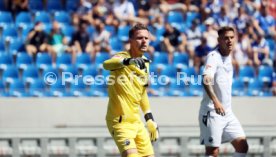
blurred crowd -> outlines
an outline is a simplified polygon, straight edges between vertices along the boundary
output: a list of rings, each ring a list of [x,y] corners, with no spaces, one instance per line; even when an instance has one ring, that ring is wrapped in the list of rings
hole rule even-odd
[[[39,52],[48,52],[52,57],[54,63],[59,53],[68,53],[72,54],[74,64],[77,53],[88,53],[93,61],[97,53],[102,52],[112,55],[116,52],[110,42],[110,38],[118,37],[118,42],[122,43],[125,50],[129,47],[127,42],[128,36],[126,35],[120,38],[120,28],[126,28],[138,22],[148,25],[151,32],[151,41],[148,55],[152,60],[154,52],[161,52],[168,53],[169,64],[172,64],[174,59],[174,53],[186,53],[189,57],[189,66],[193,66],[198,73],[209,51],[215,48],[217,44],[217,31],[219,27],[226,26],[233,26],[236,30],[238,39],[233,56],[233,62],[235,69],[237,75],[241,66],[248,65],[252,66],[257,70],[260,65],[265,65],[274,67],[275,72],[276,60],[276,2],[272,0],[174,0],[75,0],[74,4],[78,4],[69,11],[67,11],[70,15],[70,24],[55,20],[51,22],[49,31],[45,30],[45,24],[41,21],[36,22],[26,37],[25,49],[30,55],[35,56]],[[7,10],[11,11],[14,17],[20,12],[25,11],[33,11],[29,7],[30,0],[3,0]],[[69,25],[74,28],[72,35],[64,34],[61,30]],[[65,9],[70,0],[59,0]],[[43,0],[43,7],[46,8],[49,0]],[[121,29],[124,35],[128,33],[128,29]]]

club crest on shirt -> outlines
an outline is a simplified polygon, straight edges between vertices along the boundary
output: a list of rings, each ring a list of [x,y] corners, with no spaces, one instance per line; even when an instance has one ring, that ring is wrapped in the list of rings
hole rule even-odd
[[[126,139],[124,143],[126,146],[130,145],[130,140],[128,139]]]

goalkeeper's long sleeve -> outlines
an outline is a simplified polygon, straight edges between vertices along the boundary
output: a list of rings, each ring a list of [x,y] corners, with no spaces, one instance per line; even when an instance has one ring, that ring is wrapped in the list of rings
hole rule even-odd
[[[150,112],[150,105],[147,93],[146,89],[144,89],[141,101],[140,105],[143,112],[145,114],[148,112]]]
[[[105,61],[104,61],[103,65],[104,69],[109,70],[115,70],[123,68],[124,66],[122,63],[122,59],[120,58],[116,58],[112,57],[114,58],[109,59]]]

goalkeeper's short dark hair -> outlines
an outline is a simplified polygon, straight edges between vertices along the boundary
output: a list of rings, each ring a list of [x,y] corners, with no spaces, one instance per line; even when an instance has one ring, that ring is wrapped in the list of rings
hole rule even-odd
[[[235,29],[233,27],[227,26],[223,26],[225,27],[221,27],[218,31],[218,35],[221,36],[225,34],[226,32],[231,31],[235,33]]]
[[[139,30],[145,30],[149,31],[148,27],[146,25],[139,23],[137,24],[135,24],[129,31],[129,38],[132,38],[135,32]]]

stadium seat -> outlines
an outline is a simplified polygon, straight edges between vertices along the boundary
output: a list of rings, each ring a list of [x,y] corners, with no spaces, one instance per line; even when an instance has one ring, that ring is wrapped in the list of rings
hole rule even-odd
[[[14,38],[18,37],[18,35],[17,31],[15,27],[8,27],[4,29],[3,30],[2,35],[2,39],[5,40],[7,40],[7,38]]]
[[[46,3],[47,7],[47,10],[51,12],[56,11],[64,10],[64,8],[62,4],[62,0],[47,0],[47,5]]]
[[[74,27],[70,25],[65,25],[67,26],[61,27],[62,32],[66,37],[70,37],[70,39],[75,31],[75,28]]]
[[[128,37],[129,39],[128,35],[129,29],[130,31],[130,26],[128,25],[126,26],[119,26],[117,34],[118,39],[124,42],[128,41]]]
[[[179,68],[183,68],[184,66],[188,66],[189,64],[189,58],[188,54],[184,53],[174,53],[173,64],[177,66]]]
[[[110,58],[110,55],[109,54],[104,52],[99,52],[101,53],[97,53],[95,57],[95,64],[98,65],[103,64],[104,61]]]
[[[239,78],[242,79],[243,82],[249,82],[251,78],[252,80],[255,76],[254,68],[250,66],[242,66],[241,68],[240,66],[239,73]]]
[[[29,4],[28,5],[30,10],[35,11],[39,11],[43,10],[43,1],[37,0],[29,0]]]
[[[197,75],[195,70],[194,67],[185,67],[181,69],[181,73],[179,75],[180,79],[183,79],[187,82],[185,83],[189,83],[193,81],[198,79],[200,75]]]
[[[253,78],[255,79],[251,79],[249,82],[248,91],[248,96],[258,96],[262,93],[262,89],[263,85],[261,81],[262,80],[260,80],[256,78]]]
[[[109,43],[113,52],[112,53],[120,51],[124,50],[123,49],[123,45],[122,41],[121,41],[117,38],[115,37],[113,37],[109,39]]]
[[[184,23],[183,13],[182,12],[174,11],[170,11],[167,16],[167,22],[171,24],[175,23],[180,24]]]
[[[36,65],[39,69],[43,69],[48,68],[45,66],[49,66],[52,65],[52,60],[51,56],[47,53],[38,53],[36,59]]]
[[[22,79],[25,84],[29,84],[35,80],[39,78],[38,70],[36,66],[34,65],[29,65],[31,66],[27,66],[25,70],[24,68],[22,75]]]
[[[59,79],[51,85],[49,86],[50,90],[50,91],[49,95],[55,97],[64,97],[69,96],[69,93],[67,91],[66,84],[64,81],[63,83],[61,79]]]
[[[105,31],[106,29],[110,34],[112,36],[116,35],[116,28],[114,26],[110,25],[106,25],[105,27]]]
[[[87,27],[87,31],[92,37],[93,35],[95,31],[95,30],[94,26],[90,25],[88,26]]]
[[[52,65],[48,66],[44,66],[46,67],[43,69],[41,78],[42,78],[46,85],[50,85],[52,84],[60,77],[59,72],[57,68],[52,66]]]
[[[175,66],[173,65],[168,65],[164,67],[161,71],[161,75],[169,77],[170,79],[175,78],[177,78],[177,70]]]
[[[26,40],[29,33],[33,28],[33,24],[28,24],[30,25],[24,25],[22,29],[21,36],[22,40]]]
[[[1,11],[0,12],[0,27],[2,27],[6,28],[12,26],[13,26],[14,23],[13,20],[11,12]]]
[[[24,25],[28,25],[32,23],[32,18],[30,13],[28,12],[20,12],[20,13],[16,15],[15,22],[16,26],[19,27],[24,27]]]
[[[155,64],[159,66],[159,65],[163,65],[163,66],[168,64],[168,53],[164,52],[155,52],[153,56],[153,64]]]
[[[6,66],[9,66],[13,64],[13,60],[11,55],[7,53],[0,53],[0,70],[4,70],[8,67]]]
[[[22,40],[19,38],[15,38],[11,40],[10,41],[8,48],[8,52],[14,55],[15,55],[19,52],[21,52],[25,51],[25,45],[23,41],[24,40]]]
[[[202,96],[203,94],[203,87],[201,83],[201,81],[197,82],[199,83],[191,83],[190,88],[189,86],[190,95],[193,96]]]
[[[245,94],[245,88],[244,84],[242,80],[238,78],[234,79],[233,78],[232,87],[232,96],[244,96]]]
[[[42,11],[38,12],[36,12],[35,15],[35,22],[41,22],[45,24],[51,24],[51,18],[49,14],[49,13]]]
[[[73,0],[67,0],[66,3],[66,10],[70,12],[76,11],[79,5],[79,1]]]
[[[185,82],[177,79],[171,79],[168,93],[168,96],[189,96],[189,93],[186,88]]]
[[[197,18],[199,18],[200,14],[196,12],[195,12],[190,11],[186,13],[185,25],[186,23],[187,27],[190,27],[192,23],[193,20]]]
[[[20,69],[25,69],[27,66],[32,64],[32,57],[30,56],[26,53],[18,53],[16,57],[16,66]]]
[[[156,30],[155,35],[158,41],[159,42],[163,40],[163,35],[165,31],[165,27],[158,27]]]
[[[30,96],[37,97],[42,97],[47,96],[46,91],[46,87],[43,79],[35,79],[34,81],[30,83],[29,91],[30,95]]]
[[[85,69],[92,64],[91,58],[89,54],[85,53],[81,53],[77,55],[76,60],[76,67],[79,69],[83,70]]]
[[[273,68],[270,66],[261,65],[260,67],[259,65],[258,72],[258,79],[262,81],[263,83],[267,83],[271,84],[272,83],[273,75]]]
[[[79,78],[77,81],[71,82],[70,89],[70,93],[71,93],[70,95],[77,97],[88,96],[87,87],[87,86],[85,82],[86,81],[82,79],[84,78]]]
[[[78,71],[76,67],[73,65],[66,65],[59,69],[61,73],[61,79],[65,79],[66,82],[74,82],[76,77],[76,79],[79,79],[75,76],[78,75]]]
[[[1,39],[0,40],[0,51],[5,51],[6,50],[5,45],[5,41]]]
[[[57,56],[57,58],[56,63],[58,68],[63,68],[65,66],[73,64],[72,63],[72,56],[70,54],[64,53]]]
[[[71,23],[71,19],[70,15],[66,12],[62,11],[57,11],[59,12],[55,12],[54,15],[54,20],[58,21],[58,22],[66,25],[70,25]]]
[[[107,95],[107,82],[105,78],[103,81],[96,81],[92,84],[91,84],[89,93],[87,93],[91,96],[98,97],[106,97]]]
[[[2,81],[3,79],[4,83],[11,83],[14,79],[18,79],[19,77],[18,71],[17,67],[16,67],[12,65],[8,66],[7,66],[3,72],[2,77]]]
[[[9,96],[14,97],[24,97],[28,96],[28,95],[25,90],[25,87],[22,81],[18,79],[13,79],[13,80],[10,84],[9,89],[8,93],[9,91]]]

